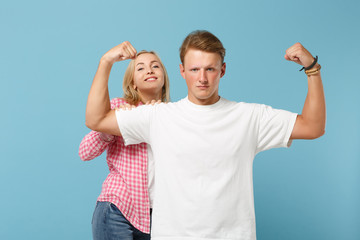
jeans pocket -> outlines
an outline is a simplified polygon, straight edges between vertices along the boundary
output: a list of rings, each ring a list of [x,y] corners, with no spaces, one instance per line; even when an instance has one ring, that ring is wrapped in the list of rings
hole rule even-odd
[[[108,202],[99,202],[99,200],[96,204],[95,210],[94,211],[92,220],[92,224],[96,223],[97,224],[101,222],[101,223],[105,223],[106,222],[108,211],[109,213],[110,203]]]
[[[110,220],[117,221],[117,222],[131,225],[130,223],[125,217],[115,204],[111,203],[109,203],[109,206],[107,216],[108,220]]]

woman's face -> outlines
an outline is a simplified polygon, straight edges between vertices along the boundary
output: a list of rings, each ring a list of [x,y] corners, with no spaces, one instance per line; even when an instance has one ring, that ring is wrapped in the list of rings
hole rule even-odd
[[[149,53],[145,53],[140,55],[135,59],[134,80],[134,84],[133,86],[140,94],[145,93],[148,95],[153,93],[155,97],[162,93],[162,88],[164,84],[164,71],[160,63],[160,60],[153,54]]]

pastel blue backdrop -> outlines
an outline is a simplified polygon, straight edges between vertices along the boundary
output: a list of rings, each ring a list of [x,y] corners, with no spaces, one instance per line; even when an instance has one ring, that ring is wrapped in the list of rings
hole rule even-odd
[[[359,107],[360,5],[359,1],[291,1],[285,0],[263,1],[157,1],[22,1],[15,1],[2,1],[0,9],[0,92],[1,126],[0,145],[1,149],[0,186],[0,239],[8,240],[19,239],[91,239],[91,219],[96,200],[108,171],[104,155],[90,162],[82,162],[78,156],[78,147],[81,140],[89,131],[84,124],[87,95],[100,58],[107,50],[128,39],[137,49],[154,49],[159,53],[167,68],[171,81],[171,95],[173,102],[186,96],[187,87],[179,72],[178,48],[186,35],[194,29],[207,29],[219,37],[227,50],[227,73],[221,81],[220,95],[231,100],[262,103],[300,113],[307,91],[307,81],[299,66],[284,59],[285,50],[296,42],[301,42],[313,54],[319,56],[327,103],[327,122],[326,133],[322,138],[311,141],[297,140],[290,149],[276,149],[261,153],[256,158],[254,164],[254,181],[258,240],[299,239],[340,239],[351,240],[360,239],[360,192]],[[111,97],[122,96],[121,81],[127,62],[114,65],[109,84]]]

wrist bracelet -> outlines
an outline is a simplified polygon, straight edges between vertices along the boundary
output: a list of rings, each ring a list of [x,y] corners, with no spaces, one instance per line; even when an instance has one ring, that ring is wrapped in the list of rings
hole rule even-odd
[[[321,67],[320,63],[319,66],[319,67],[315,69],[305,70],[305,74],[308,76],[314,75],[318,73],[320,71]]]
[[[317,55],[314,59],[313,63],[309,66],[307,67],[303,67],[298,71],[307,70],[308,70],[314,67],[316,64],[318,60],[318,56]]]

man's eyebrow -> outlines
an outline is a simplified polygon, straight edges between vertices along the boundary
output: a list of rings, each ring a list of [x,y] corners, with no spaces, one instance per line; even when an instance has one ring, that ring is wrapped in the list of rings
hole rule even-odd
[[[190,70],[192,68],[214,68],[217,66],[213,64],[208,64],[210,65],[203,65],[205,66],[197,65],[191,65],[189,66]]]

